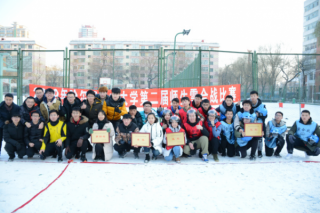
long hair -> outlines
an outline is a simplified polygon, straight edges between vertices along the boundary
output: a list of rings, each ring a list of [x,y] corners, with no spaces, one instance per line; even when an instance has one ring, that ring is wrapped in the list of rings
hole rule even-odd
[[[101,113],[105,116],[105,119],[103,120],[105,123],[109,123],[110,122],[107,118],[107,116],[105,112],[106,111],[101,110],[98,112],[98,116],[100,112]],[[97,122],[100,120],[97,118],[96,121]]]

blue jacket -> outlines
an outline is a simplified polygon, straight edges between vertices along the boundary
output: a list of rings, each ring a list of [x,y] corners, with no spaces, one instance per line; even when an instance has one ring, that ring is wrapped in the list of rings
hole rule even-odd
[[[142,118],[143,126],[146,122],[146,117],[144,111],[139,111],[140,114]],[[151,109],[154,114],[155,114],[156,118],[160,119],[159,118],[159,117],[155,109],[151,108],[153,109]],[[159,122],[160,124],[160,121]]]
[[[12,108],[9,112],[6,108],[5,105],[5,101],[4,101],[0,103],[0,128],[3,128],[5,121],[10,120],[8,121],[12,122],[11,120],[12,114],[17,113],[15,114],[19,114],[20,110],[20,107],[14,103],[12,103]]]

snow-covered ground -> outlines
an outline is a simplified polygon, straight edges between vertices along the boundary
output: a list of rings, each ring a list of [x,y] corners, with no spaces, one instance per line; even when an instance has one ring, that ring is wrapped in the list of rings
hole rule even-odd
[[[18,212],[160,212],[316,212],[320,212],[320,163],[306,163],[302,161],[320,161],[320,156],[306,159],[303,152],[295,150],[293,157],[290,161],[273,157],[264,157],[253,162],[247,159],[220,157],[220,163],[215,163],[210,155],[209,163],[204,163],[196,156],[189,158],[181,158],[181,166],[173,162],[167,162],[161,157],[156,161],[151,161],[148,165],[143,164],[144,154],[140,152],[140,159],[133,159],[133,154],[129,153],[125,159],[119,159],[115,151],[111,163],[91,163],[91,153],[87,153],[88,163],[81,163],[77,160],[69,165],[61,177],[42,193]],[[29,200],[35,195],[48,186],[53,180],[57,178],[67,165],[65,157],[63,163],[56,163],[56,159],[49,158],[42,162],[36,155],[31,161],[25,157],[21,160],[16,158],[14,162],[7,162],[8,157],[4,149],[4,142],[0,159],[0,212],[11,212]],[[279,108],[277,104],[266,103],[270,120],[276,111],[281,109],[289,127],[299,116],[299,105],[284,104],[284,108]],[[310,109],[313,120],[320,124],[319,105],[306,105],[306,109]],[[280,154],[283,156],[287,155],[286,145]]]

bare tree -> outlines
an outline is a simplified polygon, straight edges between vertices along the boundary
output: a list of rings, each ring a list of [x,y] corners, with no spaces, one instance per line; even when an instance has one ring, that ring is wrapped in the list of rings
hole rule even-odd
[[[61,82],[63,82],[63,70],[62,68],[57,66],[58,65],[55,65],[51,67],[46,67],[46,84],[47,86],[60,87],[62,86]]]

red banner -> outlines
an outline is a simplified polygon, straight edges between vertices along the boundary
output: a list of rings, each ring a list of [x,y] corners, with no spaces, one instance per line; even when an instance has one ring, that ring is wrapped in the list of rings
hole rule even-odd
[[[241,88],[239,83],[234,85],[222,85],[216,86],[194,87],[169,88],[151,89],[121,89],[121,97],[125,98],[127,107],[131,105],[135,105],[138,107],[142,107],[142,104],[147,100],[151,102],[153,107],[158,107],[160,106],[165,107],[171,104],[171,99],[176,98],[189,97],[192,102],[196,94],[201,94],[203,98],[210,100],[210,105],[220,105],[227,95],[232,95],[234,99],[234,102],[238,102],[241,98]],[[50,88],[54,89],[56,97],[59,97],[63,100],[68,92],[71,91],[75,92],[76,96],[82,100],[86,99],[86,93],[89,89],[73,89],[57,87],[45,86],[29,84],[29,88],[30,96],[35,96],[35,91],[36,87],[40,87],[44,89]],[[109,96],[111,93],[111,89],[108,92]],[[92,90],[97,93],[97,90]]]

